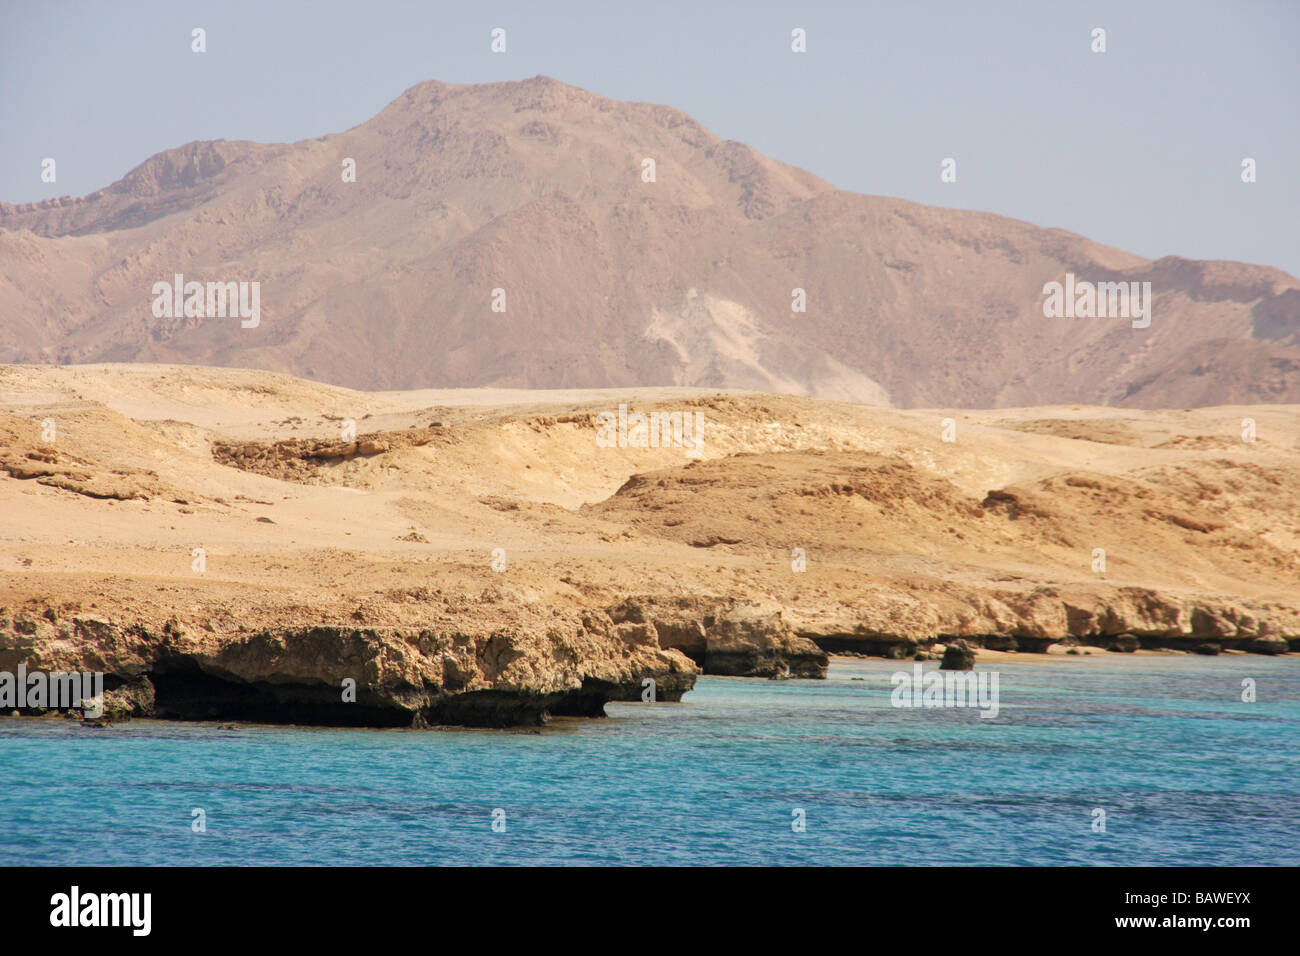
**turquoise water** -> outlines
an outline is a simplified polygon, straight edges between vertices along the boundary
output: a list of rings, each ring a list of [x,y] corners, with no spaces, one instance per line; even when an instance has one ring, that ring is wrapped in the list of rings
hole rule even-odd
[[[1113,658],[1000,664],[1001,714],[991,721],[967,709],[891,708],[889,675],[911,663],[836,660],[826,682],[703,678],[681,704],[611,704],[608,720],[557,720],[539,733],[466,730],[330,730],[135,721],[98,731],[59,719],[0,719],[0,864],[955,864],[1300,864],[1300,658]],[[1241,702],[1241,680],[1257,680],[1257,702]],[[191,832],[192,809],[205,810],[207,833]],[[1106,833],[1093,833],[1093,808],[1106,810]],[[505,832],[492,832],[492,809],[505,810]],[[793,810],[805,811],[806,832],[792,831]]]

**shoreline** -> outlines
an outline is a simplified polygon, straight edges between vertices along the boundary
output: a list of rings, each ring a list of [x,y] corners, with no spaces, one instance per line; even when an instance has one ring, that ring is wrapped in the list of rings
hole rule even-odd
[[[1141,648],[1131,651],[1112,651],[1100,646],[1055,644],[1045,651],[1002,650],[973,646],[976,663],[996,661],[1012,661],[1075,660],[1085,658],[1112,659],[1193,658],[1221,657],[1242,658],[1300,658],[1300,653],[1293,651],[1274,654],[1249,651],[1237,648],[1224,648],[1215,653],[1198,653],[1193,650],[1173,648]],[[892,657],[887,655],[844,652],[832,652],[827,654],[831,661],[881,660],[901,662],[918,660],[916,656]],[[944,644],[936,644],[925,653],[942,655]],[[929,658],[921,658],[925,663]]]
[[[392,730],[412,732],[465,731],[501,732],[519,734],[539,734],[610,717],[602,708],[602,713],[554,714],[539,722],[484,724],[452,722],[402,725],[354,723],[318,723],[229,718],[189,718],[175,714],[122,715],[87,718],[75,709],[28,712],[13,710],[0,711],[0,729],[10,721],[50,725],[61,723],[91,729],[109,729],[122,724],[172,724],[234,732],[254,728],[342,731],[361,730]],[[1081,648],[1079,654],[1071,654],[1060,645],[1061,649],[1044,653],[1005,651],[975,648],[975,670],[992,665],[1027,665],[1031,667],[1082,661],[1087,658],[1125,663],[1203,659],[1207,656],[1185,651],[1166,649],[1141,649],[1127,653],[1110,652],[1094,647]],[[938,670],[939,661],[850,654],[828,654],[827,674],[821,678],[787,677],[775,682],[796,681],[814,683],[846,679],[841,671],[858,665],[887,664],[897,667],[920,664],[929,666],[926,670]],[[1217,655],[1238,658],[1300,659],[1297,653],[1265,655],[1236,650]],[[699,678],[774,683],[771,677],[720,674],[700,674]],[[678,698],[657,700],[655,704],[690,704],[687,691]],[[622,700],[609,699],[606,703],[639,703],[630,698]]]
[[[1042,652],[1001,651],[984,648],[974,648],[976,667],[991,664],[1022,664],[1035,665],[1082,662],[1091,658],[1093,663],[1100,661],[1204,660],[1219,657],[1235,659],[1300,659],[1300,653],[1268,654],[1254,653],[1236,649],[1226,649],[1215,655],[1198,654],[1192,651],[1172,649],[1140,649],[1130,652],[1115,652],[1092,646],[1081,646],[1074,655],[1065,649]],[[830,665],[875,662],[879,661],[899,665],[914,663],[939,664],[938,660],[918,660],[914,657],[890,658],[877,655],[866,655],[837,653],[829,655]]]

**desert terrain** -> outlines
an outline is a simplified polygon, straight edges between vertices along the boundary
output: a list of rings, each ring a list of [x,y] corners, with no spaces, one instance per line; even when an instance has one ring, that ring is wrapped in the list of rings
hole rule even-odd
[[[683,387],[541,390],[471,389],[362,392],[259,371],[171,364],[0,367],[0,669],[104,670],[115,714],[369,724],[532,723],[551,714],[600,714],[606,699],[640,699],[649,677],[660,701],[679,698],[699,673],[823,677],[829,653],[914,658],[958,636],[996,656],[1068,650],[1288,653],[1300,640],[1300,406],[1278,404],[1147,411],[1076,405],[985,410],[901,409],[768,393]],[[705,426],[698,460],[679,447],[602,447],[596,416],[630,410],[701,413]],[[355,680],[356,702],[340,705],[340,685]]]
[[[0,363],[179,363],[262,369],[365,390],[446,387],[574,388],[666,386],[755,390],[906,408],[948,405],[972,409],[1070,403],[1151,408],[1300,402],[1300,280],[1277,269],[1237,262],[1141,257],[1067,231],[993,215],[852,193],[714,133],[672,106],[617,101],[544,76],[521,81],[460,85],[431,81],[412,86],[371,119],[345,131],[294,143],[197,141],[158,153],[95,193],[0,207]],[[1150,325],[1141,329],[1122,318],[1044,318],[1044,286],[1068,275],[1092,282],[1151,283]],[[187,282],[260,283],[257,325],[224,316],[153,312],[154,287],[179,275]]]

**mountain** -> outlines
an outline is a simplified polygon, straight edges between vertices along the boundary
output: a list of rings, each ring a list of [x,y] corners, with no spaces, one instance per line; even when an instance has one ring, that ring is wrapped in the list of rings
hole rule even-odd
[[[679,699],[699,674],[825,678],[830,653],[928,659],[957,637],[976,645],[981,665],[1005,663],[1008,685],[1045,654],[1296,652],[1300,643],[1300,419],[1293,408],[1257,405],[1184,411],[1057,407],[954,412],[955,441],[942,440],[938,414],[771,394],[658,388],[603,391],[425,390],[364,393],[255,370],[113,364],[0,369],[0,671],[104,670],[110,709],[159,716],[328,724],[529,723],[551,714],[600,715],[605,700],[639,700],[648,676],[663,699]],[[702,415],[702,448],[600,444],[599,417],[623,404],[639,412]],[[357,680],[356,704],[337,692],[347,677]],[[1256,440],[1241,441],[1242,418],[1256,422]],[[1243,672],[1228,665],[1227,693]]]
[[[752,389],[904,407],[993,407],[1059,403],[1153,407],[1300,401],[1300,281],[1276,269],[1222,261],[1148,260],[1071,234],[997,216],[849,193],[710,132],[677,109],[611,100],[542,76],[527,81],[459,86],[430,81],[413,87],[368,122],[345,132],[288,145],[201,141],[156,155],[114,184],[90,196],[0,207],[0,356],[7,363],[174,362],[267,369],[352,388],[689,386]],[[1069,275],[1091,282],[1151,282],[1151,323],[1141,329],[1125,318],[1046,318],[1043,289]],[[178,274],[188,282],[259,282],[258,323],[246,329],[237,317],[156,316],[154,286]],[[791,311],[794,289],[805,290],[806,312]],[[654,159],[654,182],[643,181],[644,159]],[[504,290],[505,312],[493,311],[494,290]],[[355,160],[355,183],[341,175],[347,159]]]

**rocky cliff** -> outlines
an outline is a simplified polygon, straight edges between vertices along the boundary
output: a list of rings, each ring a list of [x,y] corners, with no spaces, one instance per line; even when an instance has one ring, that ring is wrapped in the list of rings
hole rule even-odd
[[[480,631],[327,625],[254,630],[248,633],[222,634],[170,620],[159,626],[76,613],[66,617],[49,605],[36,614],[32,605],[0,617],[0,670],[13,673],[23,663],[29,672],[104,672],[107,717],[150,717],[350,726],[423,726],[442,724],[495,727],[544,723],[555,715],[600,717],[608,700],[639,700],[652,680],[656,701],[676,701],[693,686],[698,669],[681,654],[660,648],[653,626],[615,624],[604,614],[563,615]]]

